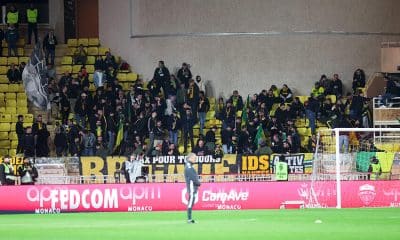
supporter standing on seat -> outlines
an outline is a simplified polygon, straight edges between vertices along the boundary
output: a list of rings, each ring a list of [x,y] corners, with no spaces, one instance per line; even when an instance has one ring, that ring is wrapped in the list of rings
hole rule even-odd
[[[45,52],[46,60],[46,64],[49,64],[54,65],[55,52],[56,46],[58,42],[53,30],[50,30],[48,34],[45,37],[43,41],[43,49]],[[50,59],[50,63],[49,61]]]
[[[186,63],[182,63],[182,67],[178,70],[177,77],[180,81],[180,82],[184,84],[186,89],[189,87],[189,80],[192,79],[192,74],[190,70],[190,66]]]
[[[24,118],[23,115],[18,115],[18,120],[16,124],[16,133],[18,137],[17,153],[18,154],[23,153],[24,151],[23,144],[24,146],[24,135],[25,131],[23,125]]]
[[[195,223],[195,221],[192,217],[192,209],[196,200],[197,196],[197,191],[201,184],[199,180],[199,178],[196,171],[193,166],[196,162],[196,154],[192,153],[189,153],[186,160],[184,173],[186,185],[186,189],[188,193],[189,199],[188,197],[187,212],[187,222],[190,223]]]
[[[23,161],[23,165],[19,166],[18,169],[19,176],[21,177],[21,185],[34,185],[35,182],[38,176],[38,172],[35,166],[30,162],[29,158],[25,157]]]
[[[24,156],[27,157],[35,157],[35,138],[33,134],[32,133],[32,129],[30,126],[26,128],[25,133],[23,139],[23,144]]]
[[[36,122],[32,125],[32,132],[35,137],[36,145],[36,157],[48,157],[49,153],[48,138],[50,134],[47,129],[47,125],[46,124],[42,122],[42,116],[38,115]]]
[[[8,57],[12,56],[12,52],[13,52],[13,56],[17,56],[17,42],[19,38],[19,34],[17,29],[14,24],[10,24],[10,25],[7,30],[5,35],[5,39],[8,45]]]
[[[165,67],[164,61],[159,61],[158,66],[155,70],[154,73],[153,79],[155,80],[156,84],[156,91],[157,89],[159,92],[161,86],[165,91],[165,87],[168,82],[169,82],[170,78],[170,73],[167,67]]]
[[[334,74],[333,76],[332,87],[332,94],[336,95],[337,100],[340,96],[342,96],[343,92],[342,82],[339,78],[339,76],[338,74]]]
[[[34,5],[35,4],[31,3],[29,8],[28,8],[26,13],[27,17],[28,27],[28,42],[29,46],[31,43],[31,39],[32,33],[34,34],[35,42],[36,45],[38,42],[37,22],[38,18],[38,9],[34,7]]]
[[[192,150],[194,148],[194,144],[193,127],[195,124],[195,118],[191,110],[187,105],[185,109],[184,114],[182,117],[183,129],[184,149],[185,154],[187,151],[188,140],[189,141],[190,141]]]
[[[354,72],[353,76],[353,80],[352,85],[353,92],[355,92],[357,88],[363,88],[365,87],[366,79],[364,71],[362,69],[358,69]]]
[[[3,157],[3,162],[4,163],[0,164],[0,181],[1,185],[15,185],[15,180],[14,171],[13,167],[10,162],[11,161],[11,157],[7,155]]]
[[[204,127],[205,125],[207,112],[210,110],[210,104],[208,99],[203,91],[200,91],[199,104],[198,110],[198,114],[200,126],[200,134],[203,135],[204,135]]]

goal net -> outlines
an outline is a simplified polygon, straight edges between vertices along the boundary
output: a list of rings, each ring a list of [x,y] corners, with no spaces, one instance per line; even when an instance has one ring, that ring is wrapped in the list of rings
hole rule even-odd
[[[368,184],[373,181],[399,179],[394,173],[399,170],[393,165],[393,161],[400,156],[396,153],[400,152],[400,128],[339,128],[334,129],[319,130],[317,137],[317,143],[314,155],[312,178],[308,202],[306,206],[310,208],[317,208],[332,207],[341,208],[343,204],[347,207],[356,206],[356,201],[360,201],[365,202],[364,206],[378,207],[380,203],[376,201],[372,203],[371,199],[378,190],[375,184]]]

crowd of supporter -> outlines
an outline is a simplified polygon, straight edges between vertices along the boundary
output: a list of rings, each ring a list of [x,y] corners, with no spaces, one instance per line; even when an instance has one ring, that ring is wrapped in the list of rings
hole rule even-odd
[[[193,76],[189,64],[184,63],[176,73],[171,73],[162,60],[155,69],[152,80],[147,83],[140,79],[133,83],[129,91],[124,91],[116,76],[120,67],[112,53],[107,52],[105,57],[98,56],[94,64],[95,70],[92,83],[85,67],[88,54],[83,46],[79,46],[73,54],[74,64],[83,64],[76,77],[67,71],[58,80],[53,67],[57,40],[52,30],[44,37],[43,46],[49,68],[48,74],[49,80],[48,88],[50,100],[58,105],[60,121],[57,125],[54,139],[49,139],[50,135],[40,115],[31,128],[21,129],[23,118],[19,119],[20,123],[17,128],[19,143],[18,152],[30,156],[48,156],[50,152],[48,141],[53,141],[57,156],[99,155],[104,156],[115,154],[122,155],[138,154],[150,156],[169,155],[178,155],[187,152],[189,144],[192,151],[198,155],[212,155],[219,157],[230,153],[249,154],[313,152],[316,144],[316,130],[319,123],[329,127],[370,127],[368,100],[363,94],[366,80],[364,71],[358,68],[354,73],[351,92],[345,94],[342,81],[337,73],[330,77],[324,75],[313,85],[308,99],[299,99],[287,84],[280,86],[272,85],[259,93],[243,97],[236,89],[228,99],[221,97],[214,103],[215,119],[221,120],[221,124],[206,128],[207,114],[211,109],[210,100],[206,92],[205,84],[200,76]],[[5,35],[8,43],[10,56],[16,53],[13,42],[18,41],[18,30],[15,23],[9,23],[9,28]],[[301,138],[297,128],[297,121],[307,122],[312,134],[308,140],[308,145],[301,144]],[[11,83],[20,82],[24,64],[19,66],[11,65],[7,75]],[[266,138],[261,140],[256,137],[260,125]],[[194,127],[198,123],[199,133],[195,138]],[[91,83],[95,86],[96,92],[88,91]],[[183,152],[179,152],[179,146],[183,144]]]

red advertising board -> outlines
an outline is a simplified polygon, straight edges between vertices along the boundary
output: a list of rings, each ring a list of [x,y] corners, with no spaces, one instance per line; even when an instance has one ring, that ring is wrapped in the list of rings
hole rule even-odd
[[[164,183],[156,184],[149,183],[145,184],[114,184],[72,185],[46,185],[24,186],[0,186],[0,212],[25,212],[48,213],[73,212],[93,212],[116,211],[122,212],[185,210],[187,199],[185,185],[178,183]],[[198,198],[194,209],[207,210],[271,209],[280,208],[285,201],[304,201],[307,207],[308,203],[318,203],[324,207],[336,207],[336,199],[335,182],[327,182],[315,184],[314,191],[310,191],[311,182],[233,182],[229,183],[203,183],[199,191]],[[342,183],[342,207],[400,207],[400,181],[347,181]]]

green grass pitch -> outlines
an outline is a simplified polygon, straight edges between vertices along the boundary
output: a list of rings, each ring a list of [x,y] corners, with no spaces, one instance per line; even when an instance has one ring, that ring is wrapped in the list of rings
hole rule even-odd
[[[194,217],[198,223],[194,224],[187,224],[185,220],[185,212],[157,212],[135,213],[77,213],[53,215],[45,215],[23,214],[10,215],[6,214],[0,215],[0,239],[4,240],[31,239],[39,240],[52,239],[62,240],[67,239],[82,239],[86,240],[109,239],[200,239],[204,240],[215,239],[275,239],[296,239],[300,240],[313,239],[324,240],[335,239],[360,239],[364,240],[371,239],[400,239],[400,208],[384,208],[382,209],[312,209],[290,210],[257,210],[235,211],[194,211]],[[316,220],[321,220],[321,223],[316,223]]]

